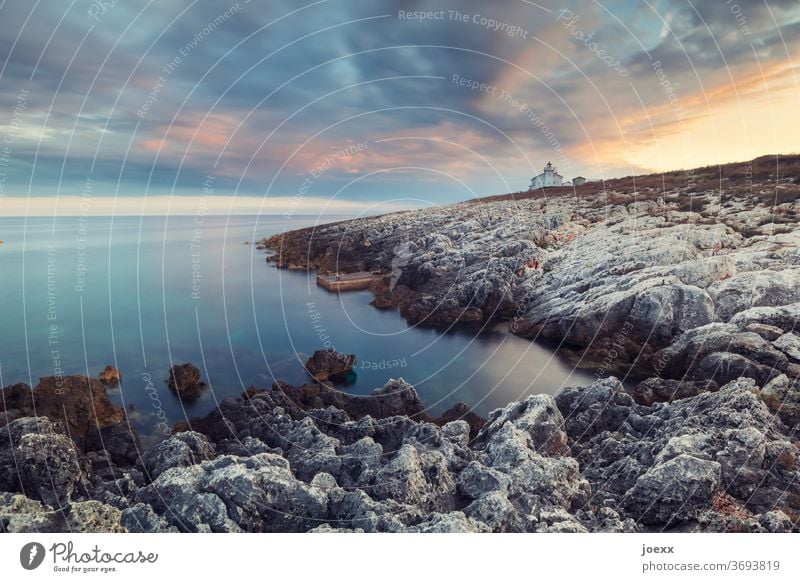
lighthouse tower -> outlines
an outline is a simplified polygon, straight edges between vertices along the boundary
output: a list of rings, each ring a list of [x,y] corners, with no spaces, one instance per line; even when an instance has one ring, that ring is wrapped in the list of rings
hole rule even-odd
[[[548,187],[561,186],[564,178],[558,173],[556,169],[549,160],[544,167],[542,173],[534,177],[531,181],[530,190]]]

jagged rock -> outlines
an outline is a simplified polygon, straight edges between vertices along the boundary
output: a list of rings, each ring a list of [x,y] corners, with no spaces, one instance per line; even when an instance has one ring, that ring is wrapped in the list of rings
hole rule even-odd
[[[508,491],[511,481],[509,476],[499,471],[483,465],[480,463],[473,461],[459,474],[457,481],[459,494],[472,499],[478,499],[483,496],[490,493],[497,492],[504,493]]]
[[[51,507],[57,509],[67,505],[76,491],[82,476],[82,459],[73,441],[57,430],[56,426],[46,417],[37,418],[19,418],[0,431],[0,491],[13,492],[20,492],[36,500],[40,500]]]
[[[688,377],[698,380],[714,380],[718,383],[726,383],[741,376],[754,378],[761,384],[768,382],[782,371],[786,370],[789,363],[786,356],[758,334],[750,332],[741,332],[735,324],[713,323],[684,332],[672,345],[657,353],[654,357],[662,366],[662,372],[665,377],[679,379]]]
[[[727,430],[723,437],[726,442],[724,448],[716,453],[715,460],[720,464],[723,479],[726,484],[726,492],[739,499],[746,499],[752,496],[764,477],[763,467],[766,454],[767,439],[763,433],[753,427]]]
[[[756,333],[768,341],[774,341],[784,333],[782,329],[774,326],[755,322],[746,325],[743,331],[747,331]]]
[[[177,532],[178,529],[170,525],[164,517],[160,516],[154,512],[151,506],[143,503],[138,503],[126,509],[121,512],[121,523],[129,533],[160,533]]]
[[[504,492],[494,491],[485,494],[474,500],[464,509],[464,513],[469,517],[480,523],[486,524],[494,532],[520,532],[529,531],[532,526],[531,520],[520,514]]]
[[[414,529],[422,533],[483,533],[491,531],[489,527],[468,517],[462,512],[451,512],[446,514],[438,513],[433,514]]]
[[[800,269],[785,268],[781,270],[765,270],[742,272],[710,286],[708,290],[715,303],[718,317],[723,321],[728,321],[736,314],[754,307],[767,307],[782,306],[800,301]]]
[[[424,411],[424,407],[415,389],[401,378],[389,380],[382,388],[375,389],[369,396],[370,403],[369,414],[376,418],[383,418],[404,415],[411,416],[418,415]]]
[[[338,439],[332,438],[321,431],[310,418],[306,417],[295,426],[293,430],[287,433],[286,440],[287,458],[296,476],[303,481],[311,482],[314,477],[323,472],[335,477],[341,472],[342,461],[335,451],[339,444]]]
[[[106,451],[90,451],[91,479],[79,482],[67,471],[61,512],[50,511],[42,502],[11,493],[0,494],[0,527],[16,531],[38,527],[61,531],[70,515],[79,517],[87,530],[110,528],[141,532],[184,531],[346,531],[393,532],[418,531],[577,532],[678,528],[703,531],[781,531],[795,528],[791,520],[800,513],[800,456],[787,428],[772,415],[764,396],[784,391],[792,381],[785,376],[761,390],[750,379],[740,379],[717,390],[649,406],[638,405],[615,378],[600,380],[588,387],[564,389],[556,398],[539,394],[493,412],[475,439],[470,439],[467,421],[455,420],[442,427],[403,416],[352,419],[333,407],[292,414],[281,405],[290,402],[278,392],[262,392],[223,402],[221,410],[202,421],[208,436],[192,432],[179,433],[145,450],[142,460],[148,480],[134,466],[121,470]],[[19,419],[9,429],[17,443],[32,429],[50,420]],[[84,490],[94,497],[96,505],[80,506]],[[63,443],[81,461],[73,443],[61,435]],[[0,453],[2,467],[9,468],[9,457]],[[13,511],[23,515],[15,521],[6,516]],[[15,508],[4,512],[1,499]]]
[[[332,406],[345,413],[349,418],[358,419],[368,415],[377,419],[403,415],[426,421],[430,420],[416,390],[401,378],[389,380],[383,387],[376,389],[367,396],[355,396],[334,389],[326,384],[307,384],[300,387],[295,387],[283,382],[277,382],[273,385],[272,397],[278,399],[287,399],[287,409],[304,411]]]
[[[151,447],[142,455],[142,463],[145,470],[151,480],[155,480],[159,475],[172,468],[179,467],[187,467],[215,457],[215,448],[204,435],[194,432],[183,432],[175,434]]]
[[[486,424],[477,437],[475,442],[479,447],[486,442],[487,449],[497,442],[496,436],[507,427],[513,426],[515,431],[520,431],[525,440],[525,446],[534,451],[549,455],[569,455],[569,450],[566,444],[567,436],[563,429],[563,420],[554,399],[547,395],[534,395],[521,402],[514,403],[504,408],[493,411]]]
[[[0,425],[22,417],[44,416],[61,423],[66,428],[66,432],[76,443],[81,450],[86,450],[86,439],[89,434],[100,429],[123,422],[125,418],[124,411],[109,400],[105,386],[99,380],[82,376],[67,376],[41,378],[39,383],[32,391],[27,385],[19,384],[3,388],[4,415],[0,417]]]
[[[305,365],[306,370],[316,381],[321,382],[341,376],[352,370],[357,358],[354,354],[342,354],[332,349],[325,350],[317,350],[308,360]]]
[[[205,389],[207,385],[201,381],[201,375],[199,369],[191,363],[186,363],[179,365],[175,365],[170,369],[168,379],[168,386],[173,391],[182,399],[193,400],[198,398]]]
[[[791,519],[786,514],[781,511],[769,511],[769,512],[762,514],[759,519],[759,524],[763,527],[766,532],[773,533],[787,533],[792,531],[793,524]]]
[[[437,452],[419,452],[412,445],[404,445],[389,463],[382,467],[376,476],[375,483],[372,489],[373,495],[380,500],[392,499],[407,504],[435,511],[451,506],[455,490],[455,482],[447,467],[443,456]]]
[[[127,422],[123,421],[91,430],[86,434],[85,445],[87,451],[103,451],[107,453],[111,461],[120,466],[135,465],[142,451],[141,443],[137,431]]]
[[[111,386],[118,384],[121,380],[122,376],[119,370],[115,367],[111,365],[107,365],[102,372],[98,375],[99,380],[105,384]]]
[[[474,439],[485,424],[485,420],[471,410],[469,406],[464,403],[458,403],[433,420],[438,424],[442,426],[453,421],[462,420],[468,423],[469,429],[469,438]]]
[[[787,333],[782,335],[773,341],[773,345],[795,361],[800,361],[800,337],[799,337],[793,333]]]
[[[0,493],[0,532],[11,533],[61,533],[65,532],[76,533],[111,533],[126,532],[125,528],[121,523],[121,514],[118,509],[93,500],[69,503],[59,510],[53,510],[39,502],[30,499],[20,494]]]
[[[720,482],[720,464],[715,462],[699,459],[686,454],[681,455],[655,466],[638,478],[623,500],[627,511],[638,521],[648,524],[660,524],[669,525],[694,518],[711,505],[712,496]]]
[[[351,445],[340,447],[341,466],[340,471],[340,482],[343,487],[362,487],[374,482],[381,467],[383,452],[383,447],[367,435]]]
[[[442,437],[462,447],[468,446],[471,438],[471,429],[469,424],[464,420],[455,420],[442,425],[441,426],[441,433]]]
[[[770,410],[777,414],[786,425],[795,431],[800,424],[800,383],[796,380],[790,380],[786,375],[781,374],[765,385],[761,391],[761,397]]]
[[[177,467],[165,471],[151,484],[139,490],[135,501],[149,504],[171,524],[181,531],[210,531],[215,532],[250,531],[260,532],[279,531],[305,531],[314,527],[327,515],[328,495],[323,491],[297,480],[291,473],[288,462],[280,456],[265,453],[242,459],[226,456],[188,467]]]
[[[638,404],[649,406],[657,402],[670,402],[691,397],[704,392],[710,392],[719,390],[719,385],[711,380],[694,381],[682,380],[672,380],[655,377],[639,382],[630,394]]]
[[[555,398],[565,416],[569,443],[585,477],[591,483],[594,502],[624,508],[623,515],[649,525],[667,526],[672,523],[700,520],[710,529],[727,527],[728,521],[707,518],[707,512],[717,515],[721,511],[710,506],[715,489],[728,492],[739,505],[755,515],[774,509],[794,514],[800,506],[800,487],[793,480],[799,476],[795,448],[787,443],[753,380],[741,378],[714,392],[706,392],[670,403],[657,403],[649,407],[637,405],[618,383],[599,381],[584,389],[566,389]],[[644,492],[653,500],[657,483],[663,480],[665,491],[672,478],[685,484],[670,486],[676,497],[662,499],[651,508],[641,505]],[[667,511],[659,512],[658,507],[669,507],[688,497],[690,501],[685,511],[667,520]],[[700,498],[687,488],[689,483],[696,483]],[[707,476],[699,479],[696,473],[703,473]],[[717,475],[714,479],[705,478],[710,474]],[[708,484],[716,480],[718,487]]]
[[[607,431],[612,432],[618,430],[631,421],[631,409],[634,403],[633,398],[625,392],[621,383],[615,378],[609,378],[596,381],[587,388],[567,388],[561,391],[556,397],[558,407],[565,420],[566,433],[573,439],[577,441],[587,440],[596,435]]]

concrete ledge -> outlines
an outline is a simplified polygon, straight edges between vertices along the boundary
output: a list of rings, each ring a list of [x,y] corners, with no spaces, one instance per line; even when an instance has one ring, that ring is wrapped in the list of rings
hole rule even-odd
[[[326,275],[318,274],[316,278],[317,285],[329,291],[336,292],[359,290],[368,289],[373,281],[381,279],[384,275],[376,274],[369,272],[358,272],[349,274],[335,275]]]

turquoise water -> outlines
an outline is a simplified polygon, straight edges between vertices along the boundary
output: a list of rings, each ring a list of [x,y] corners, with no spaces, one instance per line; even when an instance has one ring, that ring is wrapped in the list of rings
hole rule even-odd
[[[219,401],[252,386],[269,387],[275,378],[297,384],[308,380],[302,365],[314,350],[329,346],[359,356],[355,375],[342,390],[364,395],[393,377],[401,377],[414,384],[432,413],[438,413],[462,400],[483,414],[529,393],[554,393],[564,385],[583,385],[592,381],[588,372],[576,371],[546,348],[500,332],[442,332],[408,325],[395,311],[380,311],[370,306],[371,293],[330,294],[315,286],[313,274],[275,269],[253,245],[242,244],[283,230],[313,225],[314,219],[279,217],[124,217],[0,218],[1,327],[0,346],[0,382],[3,386],[18,382],[35,385],[39,377],[62,374],[98,374],[108,363],[117,366],[124,376],[120,387],[110,392],[113,399],[126,407],[140,430],[149,433],[164,416],[170,423],[208,412]],[[164,380],[172,363],[194,362],[211,388],[192,404],[181,403],[168,389]]]

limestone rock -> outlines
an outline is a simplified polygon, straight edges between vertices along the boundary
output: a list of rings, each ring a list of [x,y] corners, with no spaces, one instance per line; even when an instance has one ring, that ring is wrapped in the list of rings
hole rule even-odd
[[[191,363],[184,363],[186,364],[175,365],[170,369],[168,377],[168,387],[182,399],[193,400],[198,398],[206,388],[206,384],[201,381],[201,375],[199,369]]]
[[[0,491],[20,492],[53,508],[58,509],[67,505],[75,493],[82,476],[82,459],[73,441],[57,430],[53,423],[45,417],[37,418],[21,418],[12,422],[0,432]]]
[[[110,386],[113,386],[117,384],[121,381],[122,376],[119,370],[115,367],[111,365],[107,365],[98,377],[101,382]]]
[[[332,349],[318,350],[306,361],[305,367],[309,374],[318,382],[323,382],[333,378],[341,376],[347,372],[351,371],[356,361],[355,354],[341,354]]]
[[[653,467],[638,479],[623,501],[628,512],[638,521],[648,524],[663,524],[667,525],[688,520],[696,517],[710,506],[712,497],[720,482],[720,463],[698,459],[686,454],[681,455]]]

